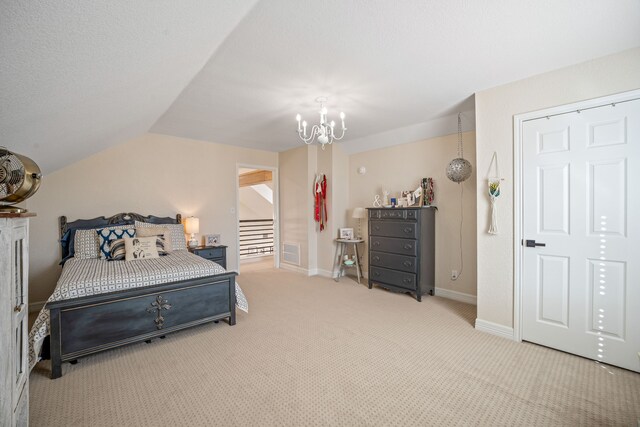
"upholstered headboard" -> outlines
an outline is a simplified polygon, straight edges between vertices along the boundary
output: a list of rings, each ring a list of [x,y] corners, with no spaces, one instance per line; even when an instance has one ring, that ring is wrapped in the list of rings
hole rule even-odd
[[[107,226],[133,224],[136,221],[158,224],[172,224],[181,223],[181,215],[177,214],[175,218],[168,217],[146,216],[135,213],[121,213],[108,217],[103,216],[91,219],[79,219],[74,221],[68,222],[66,216],[59,217],[60,240],[61,248],[61,265],[74,255],[75,251],[74,244],[76,230],[98,228]]]

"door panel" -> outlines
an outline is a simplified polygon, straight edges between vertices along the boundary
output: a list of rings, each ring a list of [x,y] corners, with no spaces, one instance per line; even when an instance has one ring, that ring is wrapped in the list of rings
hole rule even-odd
[[[522,283],[522,338],[526,340],[639,372],[640,326],[640,264],[636,249],[640,244],[640,99],[585,110],[525,121],[522,125],[523,149],[523,237],[546,245],[523,248]]]

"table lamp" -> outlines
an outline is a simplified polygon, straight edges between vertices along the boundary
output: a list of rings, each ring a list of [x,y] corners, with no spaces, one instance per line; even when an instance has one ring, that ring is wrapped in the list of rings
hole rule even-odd
[[[361,228],[361,220],[366,217],[366,213],[365,208],[360,207],[356,207],[353,211],[352,218],[358,219],[358,232],[357,239],[362,239]]]
[[[198,246],[198,242],[195,237],[195,234],[199,233],[199,218],[193,217],[194,216],[186,218],[184,223],[185,233],[190,235],[188,245],[191,249]]]

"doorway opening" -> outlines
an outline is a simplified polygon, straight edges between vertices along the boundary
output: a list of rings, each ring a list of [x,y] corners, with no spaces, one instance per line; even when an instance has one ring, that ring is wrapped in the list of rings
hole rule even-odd
[[[277,169],[252,165],[237,165],[237,175],[238,207],[237,211],[238,233],[238,270],[247,271],[278,267],[277,186]]]

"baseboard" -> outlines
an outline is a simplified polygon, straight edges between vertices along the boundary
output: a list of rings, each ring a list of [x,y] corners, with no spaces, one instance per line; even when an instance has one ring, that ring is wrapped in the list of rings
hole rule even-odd
[[[336,277],[336,274],[332,271],[324,269],[316,269],[315,271],[315,275],[319,275],[323,277],[334,278]]]
[[[29,313],[38,312],[43,308],[46,303],[46,301],[36,301],[38,302],[33,302],[29,304]]]
[[[436,287],[435,290],[435,295],[441,297],[458,301],[470,304],[477,305],[477,296],[464,293]]]
[[[480,331],[512,340],[515,340],[513,328],[502,325],[497,324],[492,322],[480,319],[476,319],[475,324],[475,328]]]
[[[309,275],[309,270],[305,268],[298,266],[282,262],[280,264],[280,268],[283,269],[294,272],[300,273],[305,275]]]

